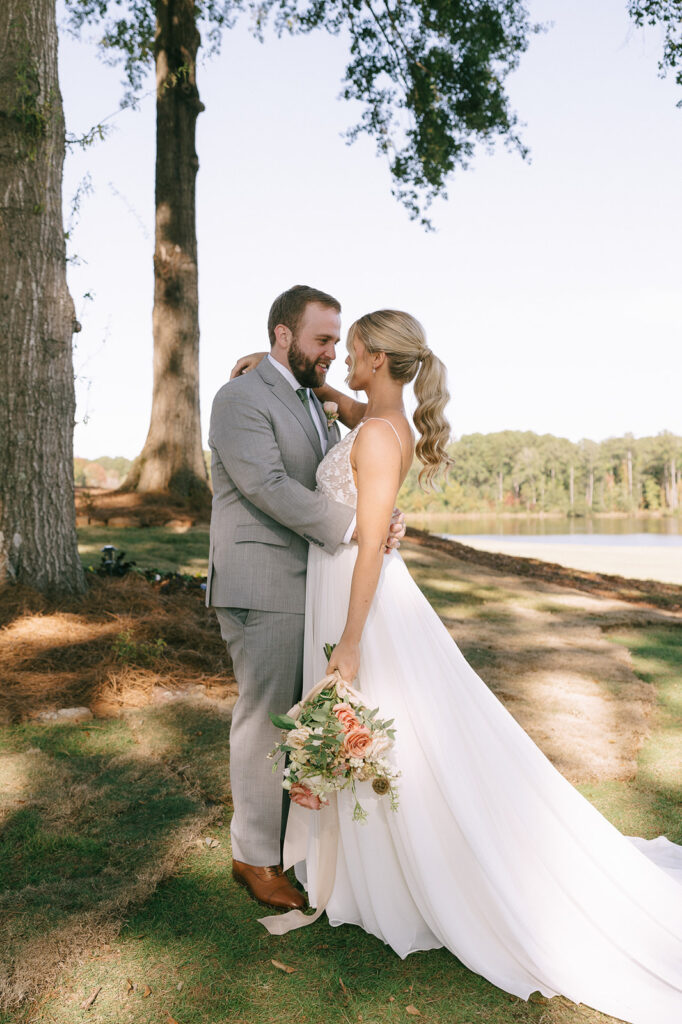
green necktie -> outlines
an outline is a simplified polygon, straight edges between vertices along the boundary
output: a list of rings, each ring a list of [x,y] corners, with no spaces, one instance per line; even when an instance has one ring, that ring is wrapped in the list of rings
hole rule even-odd
[[[307,388],[301,388],[296,389],[296,393],[300,399],[307,411],[310,417],[312,423],[315,425],[315,423],[310,405],[309,397]]]

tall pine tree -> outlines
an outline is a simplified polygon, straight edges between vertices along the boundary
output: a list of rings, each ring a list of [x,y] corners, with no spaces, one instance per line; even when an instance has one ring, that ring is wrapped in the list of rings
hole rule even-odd
[[[77,549],[73,492],[73,432],[75,408],[72,351],[74,308],[67,286],[62,207],[62,175],[64,155],[64,123],[57,71],[57,38],[55,0],[2,0],[0,11],[0,325],[0,580],[26,583],[48,593],[78,593],[85,587]]]

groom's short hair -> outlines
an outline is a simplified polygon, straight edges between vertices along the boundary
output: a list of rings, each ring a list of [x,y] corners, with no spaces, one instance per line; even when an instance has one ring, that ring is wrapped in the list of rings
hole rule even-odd
[[[286,326],[295,336],[308,303],[317,303],[325,307],[335,309],[340,314],[341,308],[339,301],[330,295],[312,287],[304,285],[298,285],[289,289],[277,297],[271,307],[268,319],[268,331],[271,347],[275,344],[275,327],[280,324]]]

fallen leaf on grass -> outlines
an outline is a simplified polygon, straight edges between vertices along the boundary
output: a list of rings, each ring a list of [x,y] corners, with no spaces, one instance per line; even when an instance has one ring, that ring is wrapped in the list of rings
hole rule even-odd
[[[179,992],[181,991],[184,985],[184,981],[180,981],[177,985],[176,987]]]
[[[212,837],[206,837],[204,840],[205,845],[209,848],[216,848],[220,846],[220,842]]]
[[[149,985],[145,985],[144,989],[142,993],[142,998],[146,998],[150,996],[152,993],[152,991]]]
[[[130,978],[126,978],[126,992],[129,993],[133,991],[135,987],[134,984]]]
[[[98,986],[81,1004],[81,1009],[85,1010],[90,1008],[93,1004],[102,988],[102,986]]]
[[[179,1022],[167,1011],[166,1010],[167,1020],[167,1024],[179,1024]]]
[[[405,1008],[407,1014],[414,1016],[422,1016],[421,1012],[418,1009],[414,1004],[410,1004]]]
[[[288,974],[294,973],[297,969],[272,958],[271,961],[272,965],[278,969]]]
[[[395,997],[392,995],[390,996],[389,997],[389,1002],[393,1002],[395,1001]]]

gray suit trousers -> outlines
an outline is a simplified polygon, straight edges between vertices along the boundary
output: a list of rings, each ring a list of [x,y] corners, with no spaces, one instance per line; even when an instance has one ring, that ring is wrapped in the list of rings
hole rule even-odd
[[[230,774],[234,811],[231,826],[233,859],[257,866],[280,864],[281,842],[289,800],[281,785],[281,769],[272,774],[273,762],[266,757],[280,738],[280,732],[270,722],[269,713],[286,713],[301,697],[304,629],[304,613],[271,612],[249,609],[215,607],[222,635],[230,654],[239,690],[239,696],[233,712],[230,736]]]

